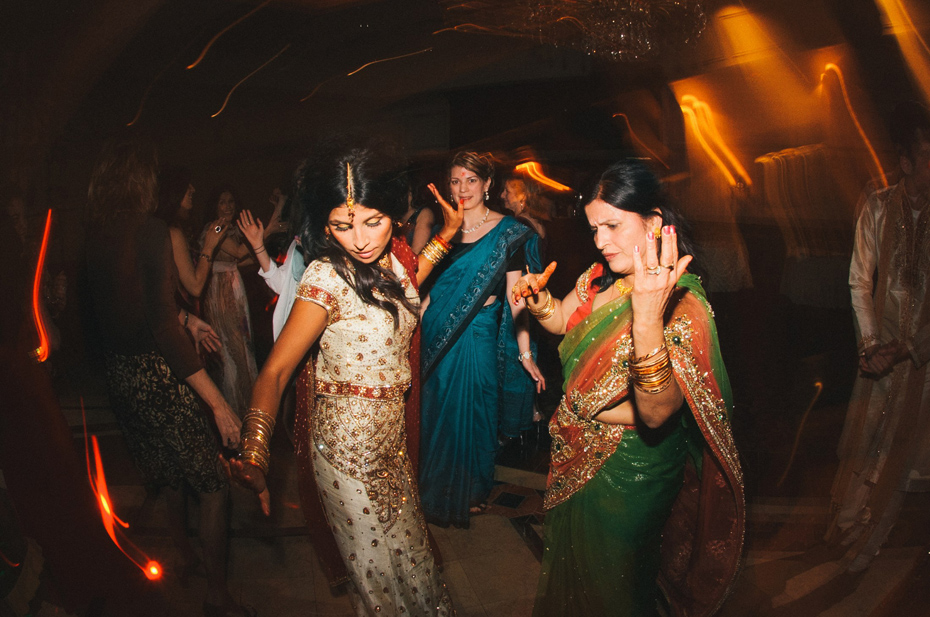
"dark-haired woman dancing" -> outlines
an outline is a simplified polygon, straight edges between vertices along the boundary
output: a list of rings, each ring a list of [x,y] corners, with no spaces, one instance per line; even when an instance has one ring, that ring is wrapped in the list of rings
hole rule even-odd
[[[461,214],[447,208],[445,226],[416,259],[402,238],[392,238],[393,223],[406,207],[406,180],[393,159],[368,148],[322,152],[304,167],[297,199],[306,216],[300,239],[310,258],[288,320],[254,386],[250,409],[243,420],[243,457],[231,462],[233,475],[261,494],[266,509],[265,474],[268,467],[268,441],[283,392],[291,375],[315,343],[320,343],[313,373],[307,373],[311,393],[309,429],[297,438],[310,448],[313,472],[325,513],[348,570],[354,607],[358,615],[447,615],[453,613],[448,592],[435,566],[405,438],[404,395],[413,380],[408,355],[419,312],[418,284],[447,253],[447,242],[461,225]]]

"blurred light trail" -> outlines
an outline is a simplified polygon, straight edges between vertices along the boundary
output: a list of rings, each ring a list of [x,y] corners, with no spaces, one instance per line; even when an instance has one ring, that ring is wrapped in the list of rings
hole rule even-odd
[[[283,53],[290,47],[290,42],[281,49],[281,50],[260,66],[254,70],[236,84],[232,88],[227,95],[221,108],[210,117],[215,117],[223,112],[233,92],[243,83],[273,61]]]
[[[303,102],[314,96],[317,91],[325,84],[336,78],[335,77],[328,79],[321,82],[305,97],[301,98],[299,102]]]
[[[82,398],[81,405],[84,432],[86,465],[90,486],[98,502],[102,520],[107,533],[113,542],[122,553],[140,569],[149,580],[158,580],[162,577],[163,569],[159,563],[147,557],[143,552],[124,536],[122,530],[117,527],[128,528],[128,524],[119,518],[114,511],[106,482],[98,441],[95,435],[91,436],[90,440],[92,444],[94,464],[92,469],[86,417]]]
[[[702,148],[710,159],[718,168],[732,187],[738,186],[735,178],[728,168],[709,144],[702,133],[697,116],[693,108],[685,104],[681,104],[680,107],[692,130]]]
[[[367,63],[347,74],[347,76],[352,76],[367,67],[378,63],[390,61],[408,57],[432,51],[432,46],[418,51],[396,56],[373,61]]]
[[[531,178],[536,181],[557,191],[570,191],[571,188],[547,177],[543,173],[539,163],[534,161],[530,161],[516,165],[515,170],[525,172]]]
[[[685,104],[689,104],[696,111],[698,121],[704,134],[709,136],[715,145],[722,151],[724,155],[746,186],[752,186],[751,180],[745,169],[740,163],[731,150],[726,144],[716,127],[712,112],[709,106],[704,102],[691,95],[683,95],[682,100]]]
[[[919,30],[902,0],[876,0],[876,5],[884,14],[884,20],[890,27],[890,31],[895,37],[909,71],[921,90],[925,101],[930,100],[930,47],[921,35]],[[930,16],[927,12],[926,2],[911,2],[911,11],[916,13],[917,23],[926,24]]]
[[[875,150],[860,123],[850,100],[841,69],[835,63],[827,63],[821,76],[821,84],[828,71],[832,71],[837,76],[846,107],[850,116],[853,121],[858,132],[871,157],[876,168],[880,179],[884,187],[888,186],[886,175]]]
[[[460,29],[465,29],[466,27],[481,31],[484,31],[493,33],[495,32],[493,29],[476,24],[472,23],[465,23],[453,27],[445,28],[435,31],[431,34],[435,35],[443,32],[450,31],[460,31]]]
[[[32,356],[40,363],[48,359],[50,347],[48,333],[42,314],[41,297],[41,282],[50,234],[53,210],[49,209],[39,253],[34,280],[32,294],[32,304],[34,320],[39,340],[39,346],[32,352]]]
[[[668,165],[639,138],[633,130],[627,115],[623,113],[615,113],[612,117],[622,117],[624,120],[631,138],[643,148],[655,159],[661,163],[666,169],[670,169],[669,165]]]
[[[240,23],[271,2],[271,0],[266,0],[216,34],[206,45],[197,59],[185,68],[191,69],[197,66],[203,59],[214,42],[225,33]]]
[[[21,563],[15,563],[10,560],[1,550],[0,553],[0,560],[6,563],[9,567],[13,568],[17,568],[21,566]]]

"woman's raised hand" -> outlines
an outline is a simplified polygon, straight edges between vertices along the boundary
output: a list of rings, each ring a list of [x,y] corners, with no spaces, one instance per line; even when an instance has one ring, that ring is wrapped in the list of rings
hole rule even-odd
[[[240,214],[237,223],[240,230],[248,241],[253,250],[258,250],[263,246],[264,240],[264,228],[261,220],[253,216],[249,210],[243,210]]]
[[[225,236],[229,226],[218,219],[208,224],[204,237],[204,242],[203,247],[204,251],[212,255],[212,251],[216,248]]]
[[[557,262],[552,261],[541,274],[529,273],[521,277],[515,284],[512,290],[512,301],[514,305],[518,305],[520,300],[532,296],[537,296],[546,286],[549,279],[557,266]]]
[[[657,248],[658,240],[653,231],[647,234],[645,254],[638,245],[634,251],[633,262],[635,279],[631,297],[634,319],[663,323],[666,307],[680,277],[684,275],[693,257],[689,255],[678,258],[677,233],[674,226],[669,225],[661,229],[661,260]]]
[[[458,233],[462,226],[464,219],[464,200],[462,200],[454,207],[447,202],[438,191],[434,184],[430,183],[428,188],[434,196],[442,211],[444,222],[443,227],[440,231],[439,235],[448,242]]]

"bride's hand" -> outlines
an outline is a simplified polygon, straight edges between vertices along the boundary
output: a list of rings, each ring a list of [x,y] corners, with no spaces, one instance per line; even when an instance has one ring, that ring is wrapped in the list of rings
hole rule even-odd
[[[266,482],[265,474],[256,466],[242,461],[238,459],[228,459],[221,454],[220,459],[222,466],[228,477],[244,487],[257,493],[258,495],[262,511],[266,516],[270,516],[270,494]]]

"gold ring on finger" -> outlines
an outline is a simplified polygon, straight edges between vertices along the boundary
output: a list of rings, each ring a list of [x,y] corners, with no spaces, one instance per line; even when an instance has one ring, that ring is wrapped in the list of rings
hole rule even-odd
[[[645,268],[645,273],[647,274],[654,275],[658,275],[661,271],[662,268],[659,266],[652,266],[654,267],[649,267]]]
[[[664,268],[669,270],[673,270],[675,269],[675,265],[673,264],[669,264],[671,265],[662,265],[659,267]]]

